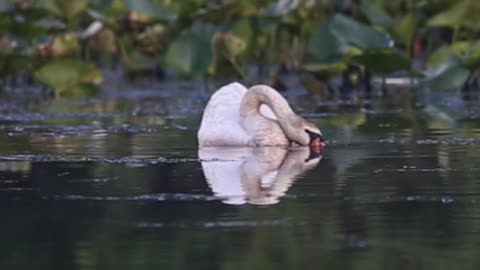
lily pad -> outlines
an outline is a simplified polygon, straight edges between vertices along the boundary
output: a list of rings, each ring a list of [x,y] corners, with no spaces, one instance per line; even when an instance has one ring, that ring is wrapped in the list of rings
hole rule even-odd
[[[409,70],[411,66],[411,62],[408,57],[400,53],[393,50],[370,50],[362,52],[362,53],[354,56],[350,59],[354,62],[361,65],[370,70],[374,72],[383,73],[390,73],[401,70]]]
[[[471,46],[470,42],[455,42],[449,46],[445,46],[441,47],[434,52],[427,60],[427,68],[434,68],[443,65],[449,61],[452,57],[460,59],[461,57],[465,55]]]
[[[35,72],[35,78],[44,84],[54,89],[56,93],[61,94],[65,92],[73,91],[84,85],[98,85],[104,80],[101,71],[92,63],[69,59],[60,60],[54,61],[44,66]]]
[[[418,86],[419,88],[428,89],[434,91],[439,91],[458,90],[464,85],[470,74],[470,72],[467,68],[460,64],[452,64],[442,70],[436,74],[432,74],[428,76],[420,82]]]
[[[413,13],[409,13],[403,17],[395,24],[394,29],[394,34],[399,41],[406,47],[410,50],[412,45],[412,42],[414,38],[417,31],[419,19],[418,16]]]
[[[90,3],[90,0],[77,0],[73,1],[53,0],[37,0],[36,4],[40,7],[45,9],[53,14],[70,19],[75,17],[82,13],[82,12],[86,11]]]
[[[393,45],[393,41],[388,34],[382,32],[372,27],[358,22],[350,18],[339,14],[334,16],[330,26],[333,34],[341,43],[352,45],[356,46],[362,49],[385,49],[390,47]]]
[[[210,45],[210,41],[214,32],[214,28],[212,25],[198,25],[190,30],[183,33],[169,47],[166,54],[166,63],[182,75],[195,76],[206,74],[211,63],[212,59],[212,54]]]
[[[394,25],[394,23],[392,17],[384,10],[371,1],[364,1],[366,0],[362,1],[361,8],[362,12],[366,15],[371,24],[374,25],[381,26],[383,29],[387,30],[391,29]]]
[[[332,21],[333,20],[329,19],[321,24],[314,26],[314,30],[311,38],[309,44],[309,50],[318,61],[329,63],[335,62],[341,59],[342,55],[340,40],[333,34],[332,29]]]
[[[142,15],[150,17],[158,20],[165,21],[174,21],[177,17],[177,15],[165,7],[162,6],[149,0],[126,0],[127,3],[130,10],[140,13]]]
[[[0,0],[0,13],[5,13],[9,12],[13,10],[13,6],[9,0]]]
[[[450,8],[438,14],[431,18],[428,22],[428,26],[437,27],[448,27],[457,28],[461,26],[472,27],[476,27],[480,23],[480,19],[477,12],[480,12],[480,3],[475,0],[463,0],[456,3]]]

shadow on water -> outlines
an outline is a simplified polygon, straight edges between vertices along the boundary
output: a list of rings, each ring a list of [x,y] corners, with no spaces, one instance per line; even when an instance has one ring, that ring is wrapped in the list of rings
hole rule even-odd
[[[394,269],[398,268],[429,269],[449,268],[478,269],[480,260],[478,256],[480,204],[480,130],[473,112],[464,112],[461,105],[443,106],[441,102],[434,107],[422,108],[373,100],[369,108],[350,109],[347,114],[338,109],[304,115],[320,125],[329,142],[321,156],[313,155],[306,149],[263,148],[253,149],[197,149],[195,136],[204,99],[194,95],[190,97],[181,91],[176,95],[134,91],[106,96],[85,102],[58,101],[49,103],[12,102],[1,105],[0,128],[0,239],[0,269],[150,269],[155,268],[198,269]],[[311,97],[291,94],[290,99],[298,111],[313,112]]]

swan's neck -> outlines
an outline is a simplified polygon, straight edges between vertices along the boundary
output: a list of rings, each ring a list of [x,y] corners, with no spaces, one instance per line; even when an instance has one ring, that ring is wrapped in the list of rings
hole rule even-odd
[[[241,104],[240,111],[241,118],[245,119],[250,116],[255,115],[260,115],[259,109],[262,104],[268,105],[277,118],[279,124],[287,136],[295,132],[295,127],[292,125],[298,117],[293,111],[286,100],[274,89],[265,85],[255,85],[248,90],[244,96]]]

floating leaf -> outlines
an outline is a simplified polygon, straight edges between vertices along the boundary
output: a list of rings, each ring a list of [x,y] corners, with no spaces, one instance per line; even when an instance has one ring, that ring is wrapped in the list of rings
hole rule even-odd
[[[409,58],[402,54],[398,52],[391,50],[370,50],[362,52],[362,53],[354,56],[350,59],[354,62],[361,65],[370,70],[374,72],[383,73],[390,73],[401,70],[408,70],[411,66],[411,62]]]
[[[44,84],[50,87],[60,94],[64,92],[72,91],[79,86],[92,84],[93,85],[101,83],[103,79],[102,73],[94,64],[86,62],[70,59],[60,60],[54,61],[44,66],[35,72],[35,78]]]
[[[339,61],[339,62],[328,64],[321,64],[323,63],[317,64],[305,64],[303,69],[321,78],[328,78],[332,76],[338,75],[347,70],[348,66],[346,62],[344,61]]]

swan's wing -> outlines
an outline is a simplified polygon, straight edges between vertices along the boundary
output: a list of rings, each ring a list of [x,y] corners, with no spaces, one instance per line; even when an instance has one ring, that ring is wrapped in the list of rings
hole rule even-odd
[[[222,87],[213,94],[206,106],[198,134],[198,139],[200,146],[238,145],[247,145],[251,143],[250,137],[241,126],[240,121],[240,104],[247,90],[246,87],[239,83],[235,82]]]

